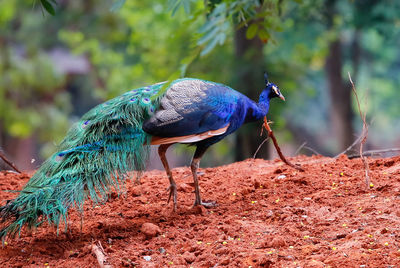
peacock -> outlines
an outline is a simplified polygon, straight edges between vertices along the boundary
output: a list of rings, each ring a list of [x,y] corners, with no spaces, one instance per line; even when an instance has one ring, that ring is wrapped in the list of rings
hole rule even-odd
[[[53,155],[43,163],[14,200],[8,200],[6,204],[0,208],[0,236],[4,242],[6,237],[13,237],[21,234],[21,229],[25,226],[29,229],[39,227],[45,220],[58,227],[63,220],[67,229],[68,210],[74,207],[82,212],[84,201],[90,198],[94,204],[105,202],[111,190],[120,190],[127,178],[128,171],[144,171],[149,155],[150,145],[159,145],[158,153],[169,180],[169,193],[168,202],[173,199],[173,210],[177,209],[177,187],[166,158],[166,151],[174,143],[194,145],[196,149],[190,166],[194,182],[195,197],[194,206],[201,205],[207,207],[215,206],[214,202],[203,202],[200,193],[197,172],[201,158],[209,147],[235,131],[243,124],[261,119],[268,113],[271,98],[278,97],[285,100],[278,87],[269,81],[265,73],[266,88],[260,94],[258,104],[244,95],[223,84],[192,78],[184,78],[131,90],[92,109],[73,125]]]

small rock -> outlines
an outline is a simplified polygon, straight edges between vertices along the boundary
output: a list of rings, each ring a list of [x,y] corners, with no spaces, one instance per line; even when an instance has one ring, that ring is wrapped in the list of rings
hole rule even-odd
[[[152,257],[151,259],[151,256],[143,256],[143,259],[147,261],[151,261]]]
[[[226,247],[222,247],[220,248],[215,250],[215,254],[219,256],[222,255],[227,255],[229,252],[231,250]]]
[[[346,237],[348,235],[344,233],[340,233],[342,234],[337,234],[336,237],[336,239],[341,239]]]
[[[133,187],[131,190],[131,195],[134,197],[140,196],[142,193],[142,187],[140,186],[136,186],[138,187]]]
[[[193,214],[202,215],[203,215],[207,214],[207,210],[204,206],[200,205],[193,207],[192,210]]]
[[[230,263],[231,259],[232,258],[225,258],[219,263],[222,265],[228,265]]]
[[[316,260],[311,260],[307,265],[307,267],[314,268],[325,267],[325,264],[323,262]]]
[[[275,236],[271,242],[271,246],[275,248],[283,247],[286,246],[286,241],[282,238],[284,237],[278,236],[276,236],[276,238]]]
[[[159,250],[160,253],[163,254],[167,251],[162,247],[160,247]]]
[[[291,255],[288,255],[283,257],[285,260],[290,260],[291,261],[295,260],[294,256]]]
[[[144,223],[141,228],[141,232],[146,236],[146,239],[148,239],[156,236],[161,233],[161,229],[156,225],[152,223]]]
[[[286,178],[286,175],[281,175],[277,176],[277,179],[282,179]]]
[[[184,192],[189,193],[193,192],[193,187],[185,183],[181,183],[179,184],[178,184],[177,188],[179,189],[176,189],[180,192]]]
[[[194,254],[190,252],[186,251],[182,256],[185,260],[187,263],[191,263],[194,262],[196,257],[195,254]]]

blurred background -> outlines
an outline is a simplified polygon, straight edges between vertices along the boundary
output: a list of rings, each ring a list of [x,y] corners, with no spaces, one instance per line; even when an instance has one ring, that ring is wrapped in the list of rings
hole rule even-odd
[[[32,170],[53,153],[71,125],[88,110],[100,103],[134,88],[184,76],[204,79],[226,84],[255,100],[264,87],[263,71],[267,70],[271,81],[279,86],[287,101],[273,100],[268,118],[275,122],[272,126],[285,154],[290,157],[296,154],[312,154],[312,150],[329,157],[341,152],[360,136],[362,124],[348,77],[350,73],[358,91],[362,110],[367,113],[367,121],[370,125],[366,150],[400,147],[400,74],[400,2],[396,0],[208,0],[191,0],[147,1],[125,0],[108,1],[102,0],[71,1],[65,0],[20,0],[2,2],[0,9],[0,147],[6,156],[23,170]],[[252,157],[265,136],[260,137],[261,122],[247,125],[210,149],[202,161],[202,166],[215,166]],[[170,151],[172,166],[189,164],[191,149],[179,144]],[[259,151],[256,157],[268,159],[276,156],[268,142]],[[153,155],[150,168],[161,167]],[[6,167],[0,159],[0,169]]]

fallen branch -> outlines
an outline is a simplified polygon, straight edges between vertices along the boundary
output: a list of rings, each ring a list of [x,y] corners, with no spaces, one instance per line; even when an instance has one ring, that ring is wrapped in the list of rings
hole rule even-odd
[[[295,152],[294,155],[297,155],[301,150],[307,143],[306,141],[304,142],[303,142]]]
[[[16,172],[21,173],[22,173],[12,162],[7,159],[1,150],[0,151],[0,158],[7,164],[13,168]]]
[[[263,141],[258,147],[256,151],[253,156],[253,158],[254,160],[258,152],[262,146],[269,138],[268,136],[267,138],[263,140]]]
[[[304,149],[306,149],[312,152],[317,155],[322,155],[322,154],[318,152],[314,149],[308,146],[304,146]]]
[[[366,158],[363,154],[363,146],[365,143],[367,139],[368,133],[368,126],[366,122],[366,113],[361,111],[360,103],[356,89],[351,77],[350,73],[348,72],[349,79],[352,86],[352,90],[356,98],[356,101],[358,106],[358,110],[361,118],[363,122],[363,127],[362,131],[361,138],[359,153],[361,158],[364,165],[365,175],[365,180],[367,187],[368,189],[370,185],[369,174],[369,168],[368,163]]]
[[[360,136],[347,148],[342,152],[338,154],[335,156],[334,157],[334,158],[338,158],[340,155],[345,154],[349,151],[357,144],[363,139],[363,131]]]
[[[295,165],[288,161],[283,154],[279,146],[272,130],[270,127],[266,117],[264,117],[264,123],[263,125],[264,127],[267,131],[269,136],[272,140],[276,149],[278,154],[283,162],[288,165],[300,171],[304,171],[305,170],[298,165],[297,164]]]
[[[381,154],[393,152],[400,152],[400,148],[389,148],[391,149],[387,149],[371,150],[365,151],[363,152],[363,156],[373,156],[377,154],[381,155]],[[353,155],[348,155],[349,160],[350,159],[359,158],[362,156],[359,154],[351,154]]]
[[[100,242],[98,240],[97,242],[92,244],[91,249],[93,254],[96,255],[97,260],[99,264],[100,268],[112,268],[112,267],[107,260],[106,254]]]

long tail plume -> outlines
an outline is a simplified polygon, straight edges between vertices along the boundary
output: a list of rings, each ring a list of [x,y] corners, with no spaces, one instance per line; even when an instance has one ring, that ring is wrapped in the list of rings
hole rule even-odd
[[[148,87],[132,90],[119,97],[97,106],[84,115],[81,120],[72,127],[54,155],[44,162],[16,198],[0,208],[0,238],[4,241],[7,236],[11,238],[20,234],[22,227],[35,228],[45,221],[58,226],[63,220],[67,228],[68,210],[73,207],[82,210],[84,202],[89,198],[95,203],[104,202],[107,198],[108,193],[113,189],[119,190],[126,179],[128,171],[145,169],[145,165],[149,154],[149,146],[151,137],[142,130],[142,122],[150,117],[159,104],[161,97],[156,95],[162,84],[157,84]],[[153,100],[152,96],[156,96]]]

